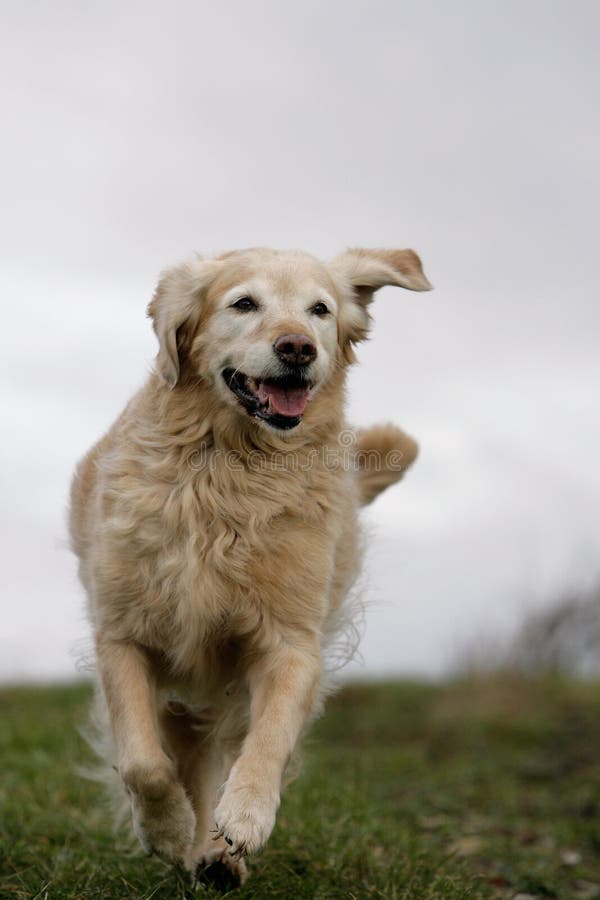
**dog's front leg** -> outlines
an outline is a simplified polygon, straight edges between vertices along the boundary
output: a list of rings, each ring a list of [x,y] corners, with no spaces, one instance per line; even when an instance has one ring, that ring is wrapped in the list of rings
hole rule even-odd
[[[134,830],[146,852],[155,852],[169,861],[179,862],[183,860],[192,840],[195,824],[194,814],[184,789],[177,779],[174,763],[163,750],[159,737],[157,718],[156,687],[149,659],[145,651],[134,643],[115,641],[99,636],[97,640],[97,661],[117,751],[117,768],[131,799]]]
[[[317,639],[302,642],[283,641],[262,656],[249,672],[251,698],[250,727],[241,752],[231,771],[215,814],[217,826],[231,845],[234,853],[254,853],[266,842],[273,828],[280,798],[282,776],[301,731],[316,702],[321,672],[321,663]]]

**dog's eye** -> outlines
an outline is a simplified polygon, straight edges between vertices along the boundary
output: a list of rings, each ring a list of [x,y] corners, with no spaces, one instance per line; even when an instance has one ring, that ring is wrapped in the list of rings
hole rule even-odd
[[[315,315],[322,317],[328,314],[329,310],[325,303],[319,302],[311,308],[311,312]]]
[[[242,312],[247,312],[258,309],[256,303],[249,296],[245,296],[240,298],[232,304],[231,303],[231,308],[235,309]]]

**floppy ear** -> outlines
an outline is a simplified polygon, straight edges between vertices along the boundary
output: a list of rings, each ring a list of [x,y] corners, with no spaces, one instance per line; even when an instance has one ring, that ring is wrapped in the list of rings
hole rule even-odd
[[[365,339],[369,328],[370,318],[367,308],[372,301],[375,291],[386,285],[396,286],[415,291],[424,291],[431,290],[432,286],[424,274],[419,256],[413,250],[357,249],[348,250],[333,260],[329,265],[330,272],[345,296],[340,324],[340,337],[345,355],[349,362],[354,360],[351,344]]]
[[[218,271],[220,264],[215,260],[203,260],[199,258],[163,272],[146,313],[153,320],[153,326],[159,342],[159,350],[156,363],[157,369],[169,388],[174,388],[179,378],[180,370],[180,355],[200,316],[202,295]]]

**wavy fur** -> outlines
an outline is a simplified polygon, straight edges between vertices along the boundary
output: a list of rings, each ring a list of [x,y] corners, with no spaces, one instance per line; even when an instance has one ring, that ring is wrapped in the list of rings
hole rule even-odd
[[[411,254],[404,275],[388,274],[408,250],[384,259],[353,250],[328,269],[309,256],[247,250],[204,263],[199,259],[164,276],[150,308],[161,345],[156,370],[111,428],[79,464],[72,485],[70,528],[95,635],[100,686],[96,707],[97,732],[113,781],[122,785],[130,798],[134,828],[143,846],[194,870],[217,861],[241,881],[246,876],[242,853],[258,850],[273,826],[283,774],[301,731],[320,708],[335,663],[350,656],[361,605],[353,588],[360,570],[361,543],[357,509],[399,478],[416,454],[415,442],[391,426],[363,431],[349,458],[343,409],[345,376],[352,344],[365,335],[364,289],[371,293],[384,282],[409,286],[418,258]],[[263,357],[268,366],[273,334],[289,325],[309,331],[319,349],[318,388],[299,427],[284,433],[256,423],[228,394],[218,376],[217,362],[238,352],[241,361]],[[236,283],[262,285],[264,318],[236,319],[225,303]],[[323,290],[335,310],[335,320],[321,324],[303,318],[302,297]],[[222,836],[216,843],[209,838],[215,820]]]

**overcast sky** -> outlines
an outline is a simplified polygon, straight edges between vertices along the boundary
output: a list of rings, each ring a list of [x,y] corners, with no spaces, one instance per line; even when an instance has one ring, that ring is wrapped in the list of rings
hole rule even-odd
[[[367,672],[440,673],[465,643],[512,628],[529,607],[552,602],[565,586],[586,585],[600,574],[600,421],[600,307],[597,284],[600,183],[600,5],[596,2],[543,0],[426,2],[287,1],[42,3],[5,3],[1,41],[0,292],[2,307],[2,623],[0,627],[0,678],[68,676],[87,630],[74,562],[66,547],[65,507],[74,462],[109,425],[150,367],[156,346],[144,313],[160,269],[196,251],[208,252],[250,245],[297,247],[328,257],[347,245],[415,247],[436,290],[424,296],[385,288],[376,298],[374,334],[351,377],[350,420],[359,425],[388,419],[403,425],[421,444],[421,457],[404,483],[381,498],[369,512],[368,615],[363,651]]]

